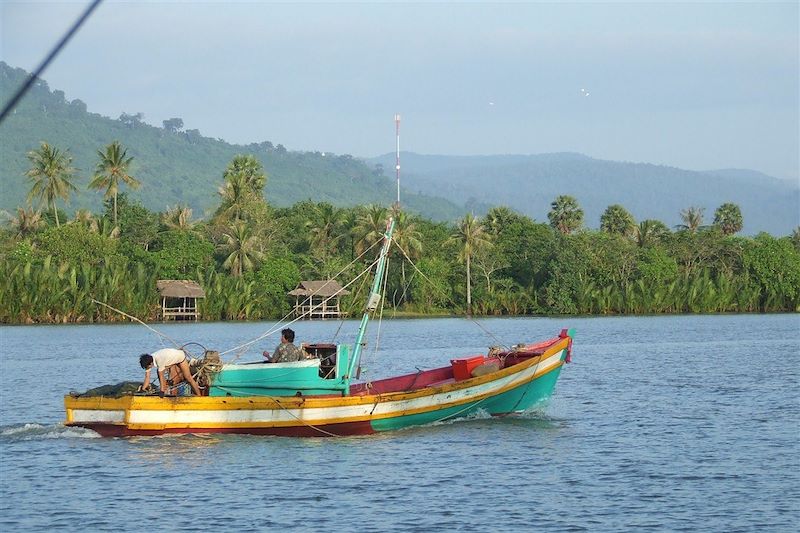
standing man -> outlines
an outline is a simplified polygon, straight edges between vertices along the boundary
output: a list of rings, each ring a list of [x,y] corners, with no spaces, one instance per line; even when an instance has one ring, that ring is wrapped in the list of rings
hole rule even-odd
[[[270,358],[269,352],[263,352],[264,357],[266,357],[268,362],[272,363],[291,362],[306,359],[304,352],[299,348],[293,344],[295,333],[292,329],[286,328],[281,331],[281,341]]]
[[[150,373],[151,369],[155,364],[157,371],[161,392],[166,393],[170,387],[181,381],[181,377],[189,383],[196,395],[201,395],[199,388],[191,373],[186,354],[183,350],[170,348],[165,348],[149,354],[142,354],[140,357],[140,365],[145,371],[145,375],[142,389],[145,390],[150,386]]]

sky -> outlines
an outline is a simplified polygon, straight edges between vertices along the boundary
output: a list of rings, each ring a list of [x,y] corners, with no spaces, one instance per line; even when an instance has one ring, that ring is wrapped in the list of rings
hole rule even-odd
[[[402,114],[401,149],[419,153],[457,155],[577,152],[602,159],[660,164],[695,170],[746,168],[800,182],[800,9],[797,3],[636,2],[530,3],[370,3],[162,2],[121,2],[105,1],[42,76],[51,86],[85,102],[90,111],[115,118],[124,113],[142,112],[147,123],[160,126],[163,119],[182,117],[186,128],[234,143],[270,141],[293,150],[322,151],[368,157],[395,151],[394,113]],[[88,2],[1,1],[0,6],[0,60],[31,72],[84,9]]]

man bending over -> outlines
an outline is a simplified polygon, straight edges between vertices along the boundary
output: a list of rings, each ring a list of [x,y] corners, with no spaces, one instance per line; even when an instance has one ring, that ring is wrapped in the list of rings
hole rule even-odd
[[[149,388],[150,382],[150,374],[151,368],[155,365],[158,375],[161,392],[166,394],[169,388],[183,380],[187,381],[196,395],[201,395],[200,390],[196,382],[192,376],[186,354],[183,350],[170,348],[165,348],[149,354],[142,354],[140,357],[140,365],[145,371],[145,375],[142,389],[145,390]]]

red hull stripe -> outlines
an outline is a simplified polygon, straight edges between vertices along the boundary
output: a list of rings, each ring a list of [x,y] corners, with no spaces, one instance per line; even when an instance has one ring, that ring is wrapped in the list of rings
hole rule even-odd
[[[375,433],[369,421],[343,423],[312,426],[241,428],[166,428],[162,430],[131,430],[122,425],[110,424],[74,424],[92,430],[105,437],[152,436],[168,434],[199,434],[222,433],[281,436],[294,437],[317,437],[363,435],[367,435]]]

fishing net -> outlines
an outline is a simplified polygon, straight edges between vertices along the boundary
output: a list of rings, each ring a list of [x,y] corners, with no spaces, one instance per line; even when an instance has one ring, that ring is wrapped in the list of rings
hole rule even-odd
[[[105,385],[88,390],[82,393],[74,392],[70,392],[70,396],[75,397],[109,397],[118,398],[126,395],[141,394],[152,394],[156,392],[142,393],[140,390],[141,382],[126,381],[115,384]]]

